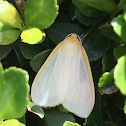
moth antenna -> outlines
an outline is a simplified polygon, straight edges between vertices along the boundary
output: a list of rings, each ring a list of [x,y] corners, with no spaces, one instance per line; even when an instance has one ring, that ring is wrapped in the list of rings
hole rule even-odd
[[[48,49],[46,45],[42,42],[41,44],[47,49]]]
[[[81,39],[81,40],[89,34],[93,29],[96,25],[95,25],[84,35]]]

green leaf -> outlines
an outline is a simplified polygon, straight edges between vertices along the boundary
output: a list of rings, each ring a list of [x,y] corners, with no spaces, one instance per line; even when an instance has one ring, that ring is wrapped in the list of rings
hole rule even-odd
[[[119,91],[114,94],[114,98],[116,105],[116,107],[117,105],[119,109],[122,110],[124,109],[125,101],[125,97],[126,96],[122,95]]]
[[[97,24],[103,20],[104,18],[105,17],[101,18],[93,18],[82,15],[80,12],[76,10],[75,12],[77,20],[81,23],[88,26],[92,26]]]
[[[10,51],[12,48],[12,44],[8,45],[0,45],[0,59],[4,58]],[[2,32],[6,31],[11,30],[15,30],[15,29],[4,24],[0,21],[0,36],[1,40],[5,41],[4,40],[4,39],[2,35]],[[8,32],[4,32],[6,33]],[[8,38],[8,35],[7,36]],[[9,34],[9,36],[10,36],[10,35]],[[9,41],[10,41],[10,40],[9,39]]]
[[[32,45],[25,43],[20,42],[19,44],[21,51],[23,55],[26,59],[33,59],[35,55],[36,55],[46,49],[45,48],[42,44],[41,44]]]
[[[115,67],[114,74],[115,84],[119,89],[123,95],[126,95],[126,55],[123,56],[119,58],[116,66]]]
[[[45,61],[49,55],[51,53],[52,49],[47,49],[49,50],[46,50],[38,54],[31,60],[30,64],[32,68],[35,72],[39,72],[38,71],[41,67],[42,65]]]
[[[70,113],[64,113],[60,112],[57,108],[49,108],[51,109],[47,109],[43,110],[45,111],[45,117],[46,123],[48,126],[52,126],[53,123],[53,126],[63,126],[63,124],[65,121],[69,121],[74,122],[75,121],[74,116]]]
[[[113,52],[116,59],[117,60],[122,56],[126,54],[126,45],[124,44],[120,44],[122,45],[117,46],[114,50]]]
[[[69,0],[68,3],[68,12],[70,13],[67,13],[71,19],[74,17],[75,13],[75,6],[72,2],[72,0]],[[69,22],[70,22],[70,21],[69,20]]]
[[[26,116],[24,115],[20,118],[15,118],[21,123],[26,124]]]
[[[21,32],[22,31],[16,30],[5,30],[7,31],[0,32],[0,45],[7,45],[12,43],[16,41],[19,36]]]
[[[41,118],[45,117],[44,116],[44,112],[43,109],[32,102],[29,101],[28,106],[29,106],[28,110],[31,112],[37,115]],[[30,109],[31,110],[29,110],[29,109]]]
[[[42,31],[37,28],[31,28],[24,30],[21,34],[21,38],[22,42],[24,42],[30,44],[36,44],[40,41],[42,40],[43,35]]]
[[[49,37],[46,37],[46,42],[48,50],[49,49],[55,48],[55,44],[51,41]]]
[[[21,43],[21,39],[18,39],[14,44],[13,48],[14,52],[14,54],[10,53],[7,57],[7,58],[9,62],[8,64],[9,66],[13,66],[13,65],[21,67],[27,70],[31,69],[30,65],[29,60],[24,57],[19,46],[19,43]],[[12,61],[10,57],[13,57],[13,59]],[[15,53],[16,56],[14,56]],[[12,50],[11,52],[13,52]]]
[[[62,104],[60,104],[59,106],[58,104],[58,109],[62,112],[69,113],[69,111],[64,108]]]
[[[1,81],[4,82],[0,84],[0,85],[3,84],[3,91],[0,91],[1,92],[3,92],[0,101],[0,120],[4,119],[13,118],[18,118],[22,117],[25,113],[26,112],[26,108],[28,101],[28,96],[29,88],[28,81],[29,77],[27,72],[26,71],[19,68],[13,67],[9,67],[11,68],[6,69],[4,73],[3,71],[2,73],[4,77],[4,80]]]
[[[68,121],[64,121],[66,122],[62,125],[65,126],[81,126],[79,124],[70,122]]]
[[[99,10],[110,13],[115,10],[116,6],[116,3],[115,5],[114,0],[78,0],[81,1],[83,3],[87,4],[87,5]]]
[[[126,4],[124,7],[123,15],[125,22],[126,20]]]
[[[57,4],[60,5],[63,1],[64,0],[57,0]]]
[[[56,11],[58,11],[57,0],[37,0],[37,3],[36,0],[27,0],[25,8],[25,22],[27,27],[31,26],[33,27],[37,27],[41,29],[44,29],[48,27],[53,24],[53,21],[54,23],[56,17],[57,17],[58,12]]]
[[[124,112],[117,107],[116,106],[115,102],[114,102],[113,98],[110,98],[115,94],[111,95],[105,95],[103,99],[102,100],[102,104],[104,108],[104,109],[103,113],[105,118],[116,124],[118,125],[116,126],[122,126],[120,125],[124,126],[123,125],[125,126],[126,124],[125,120],[125,116]],[[120,121],[118,120],[120,117],[121,120]],[[104,102],[103,100],[104,98]]]
[[[22,29],[22,27],[20,17],[18,12],[14,6],[13,5],[6,1],[0,1],[0,21],[7,25],[8,25],[12,27]]]
[[[120,36],[120,37],[124,39],[125,43],[126,41],[126,34],[125,36],[126,30],[126,23],[123,17],[123,15],[118,15],[118,17],[113,19],[111,23],[111,25],[112,25],[114,30],[116,34]]]
[[[65,39],[66,36],[71,33],[78,33],[82,31],[81,27],[78,26],[73,24],[67,23],[55,23],[55,24],[51,26],[51,27],[46,30],[46,32],[49,37],[55,45],[56,45]]]
[[[110,94],[114,93],[118,91],[118,89],[114,84],[113,73],[113,69],[111,72],[107,72],[103,73],[102,77],[99,79],[99,83],[98,84],[99,88],[99,92],[102,94],[105,93],[106,94]]]
[[[108,38],[114,41],[119,41],[120,39],[120,37],[114,32],[113,27],[109,24],[107,23],[103,25],[99,28],[101,33]]]
[[[37,44],[41,43],[45,40],[46,36],[46,35],[44,31],[42,31],[42,40],[37,42]]]
[[[21,123],[16,119],[10,119],[5,121],[0,125],[1,126],[25,126],[25,125]]]
[[[124,112],[126,115],[126,104],[125,102],[124,108]]]
[[[102,87],[109,83],[113,80],[113,69],[110,73],[108,72],[103,73],[102,77],[99,79],[99,81],[98,86],[101,87]]]
[[[117,126],[117,125],[111,122],[108,121],[104,123],[104,126]]]
[[[15,29],[11,27],[4,24],[0,21],[0,32],[7,30],[8,30]]]
[[[0,98],[1,100],[4,88],[4,73],[3,68],[1,62],[0,64]],[[0,120],[1,120],[1,119],[0,118]]]
[[[103,68],[102,69],[103,73],[106,72],[107,72],[111,71],[112,67],[113,69],[115,65],[116,60],[115,62],[115,56],[114,58],[113,54],[109,53],[107,53],[103,55],[102,62]]]
[[[82,44],[86,51],[89,59],[89,61],[95,61],[99,59],[108,49],[110,45],[111,41],[111,40],[107,38],[103,35],[101,33],[98,28],[98,26],[94,28],[90,33],[91,34],[89,34],[82,40],[83,44]]]
[[[107,15],[107,13],[103,11],[93,8],[90,6],[89,6],[82,1],[78,0],[72,0],[73,4],[76,6],[78,11],[82,14],[88,17],[97,18],[102,17],[106,15]]]
[[[11,50],[13,46],[13,44],[8,44],[10,45],[0,45],[0,60],[1,60],[7,56]]]
[[[83,126],[94,126],[92,125],[96,126],[94,125],[99,126],[103,126],[103,116],[101,110],[100,103],[97,101],[96,100],[93,110],[90,115],[87,119],[87,123]]]

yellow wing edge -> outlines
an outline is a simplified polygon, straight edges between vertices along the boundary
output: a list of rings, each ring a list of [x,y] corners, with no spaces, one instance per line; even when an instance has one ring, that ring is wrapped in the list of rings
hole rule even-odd
[[[91,98],[93,99],[92,102],[92,108],[91,108],[92,110],[95,102],[95,95],[94,84],[92,75],[91,70],[90,63],[86,52],[83,46],[81,46],[81,51],[84,62],[87,69],[88,76],[89,78],[91,90]]]
[[[61,46],[63,41],[59,43],[50,54],[40,69],[37,74],[34,80],[32,85],[34,85],[38,82],[37,81],[39,78],[41,74],[46,67],[47,65],[56,53],[57,53]]]

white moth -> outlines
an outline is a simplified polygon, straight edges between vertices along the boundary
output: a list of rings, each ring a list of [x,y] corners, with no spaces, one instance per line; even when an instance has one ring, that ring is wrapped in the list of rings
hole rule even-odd
[[[34,80],[32,85],[31,92],[32,101],[35,103],[40,106],[47,107],[52,107],[57,105],[62,104],[64,108],[78,116],[82,118],[87,118],[90,114],[93,108],[95,100],[95,94],[93,80],[90,66],[88,58],[86,53],[82,45],[81,46],[81,41],[79,37],[75,33],[71,33],[73,34],[68,35],[63,41],[58,44],[49,56],[37,74]]]

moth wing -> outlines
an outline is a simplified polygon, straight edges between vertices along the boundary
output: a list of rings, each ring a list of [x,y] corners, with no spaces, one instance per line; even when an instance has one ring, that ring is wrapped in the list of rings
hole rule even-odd
[[[33,102],[39,105],[40,106],[48,107],[55,106],[61,103],[62,100],[63,102],[63,98],[64,98],[67,91],[67,86],[63,85],[64,81],[62,81],[64,69],[63,63],[64,65],[64,60],[61,55],[64,55],[64,53],[62,53],[62,42],[58,44],[49,56],[37,74],[33,82],[31,90],[31,95]]]
[[[68,92],[62,104],[64,107],[65,108],[69,111],[80,117],[85,118],[87,118],[91,112],[93,108],[94,104],[95,98],[94,86],[91,71],[89,61],[86,53],[83,47],[81,45],[80,50],[80,51],[74,60],[71,64],[71,71],[69,83]]]

